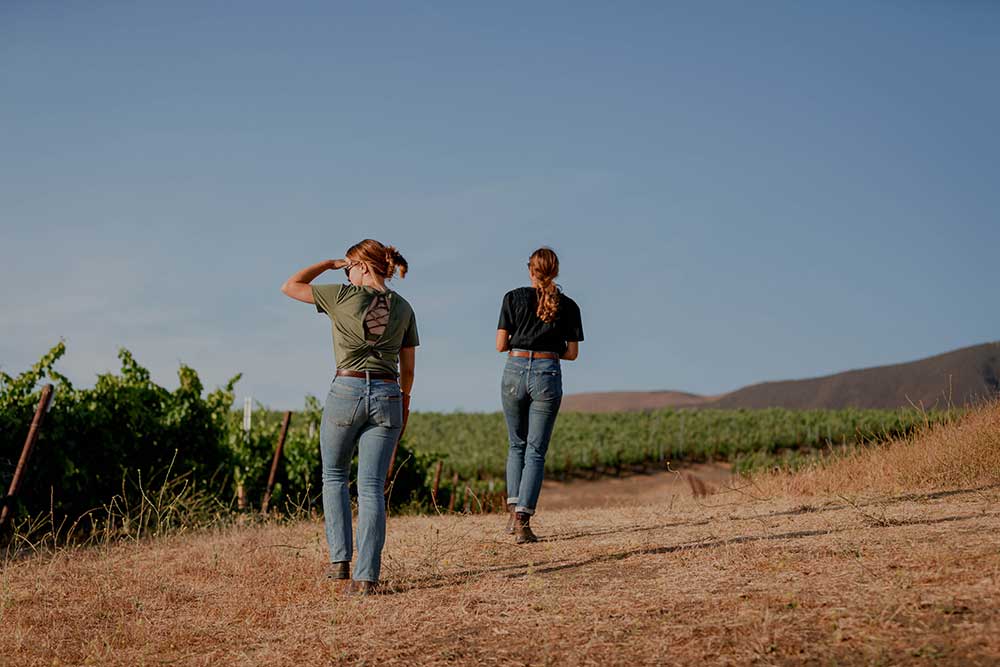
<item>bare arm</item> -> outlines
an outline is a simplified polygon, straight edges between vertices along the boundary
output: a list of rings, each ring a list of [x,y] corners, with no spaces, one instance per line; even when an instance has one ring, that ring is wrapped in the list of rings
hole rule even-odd
[[[563,360],[572,361],[578,359],[579,349],[579,342],[575,341],[568,341],[566,351],[559,357]]]
[[[509,332],[503,329],[498,329],[496,336],[496,348],[497,352],[507,352],[510,348],[509,341],[510,337]]]
[[[399,359],[400,375],[399,382],[401,391],[405,395],[410,395],[414,381],[415,361],[415,347],[402,347],[399,352]]]
[[[314,301],[310,283],[321,274],[327,270],[336,270],[342,268],[348,264],[345,259],[326,260],[302,269],[291,276],[281,287],[281,291],[289,297],[313,305]]]

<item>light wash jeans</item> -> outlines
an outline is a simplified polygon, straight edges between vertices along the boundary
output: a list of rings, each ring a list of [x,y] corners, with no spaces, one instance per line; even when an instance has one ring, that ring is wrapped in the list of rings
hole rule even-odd
[[[354,580],[378,582],[386,528],[384,488],[388,465],[399,434],[402,422],[402,405],[399,385],[393,382],[339,376],[334,379],[324,408],[320,432],[323,486],[322,490],[325,528],[331,562],[352,560],[352,521],[349,485],[352,458],[356,444],[358,451],[357,487],[358,491],[357,561],[354,568]]]
[[[562,398],[562,379],[559,359],[534,359],[518,357],[508,357],[504,370],[501,386],[502,403],[508,429],[509,447],[506,469],[507,502],[515,505],[515,511],[534,515],[544,473],[544,461]]]

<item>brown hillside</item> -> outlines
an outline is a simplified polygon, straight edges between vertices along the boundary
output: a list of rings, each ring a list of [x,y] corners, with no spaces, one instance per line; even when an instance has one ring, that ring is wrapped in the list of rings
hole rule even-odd
[[[965,348],[913,362],[849,371],[824,377],[802,380],[763,383],[746,387],[725,395],[713,403],[711,407],[728,408],[751,408],[782,407],[796,409],[835,409],[851,407],[892,409],[913,404],[925,408],[946,407],[949,401],[955,405],[969,405],[997,395],[1000,385],[1000,341]]]
[[[849,407],[894,409],[912,404],[926,408],[943,407],[950,402],[956,406],[969,405],[1000,394],[1000,341],[965,348],[912,362],[849,371],[818,378],[760,383],[718,396],[704,396],[676,391],[584,393],[567,395],[563,400],[563,409],[583,412],[642,411],[666,408],[752,408],[783,407],[793,409],[836,409]]]

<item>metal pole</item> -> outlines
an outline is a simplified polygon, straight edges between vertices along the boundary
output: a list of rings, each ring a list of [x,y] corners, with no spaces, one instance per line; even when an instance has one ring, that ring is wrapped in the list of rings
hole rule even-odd
[[[245,433],[249,433],[251,429],[252,419],[252,397],[246,396],[244,404],[243,429]]]
[[[0,514],[0,526],[3,526],[10,512],[11,502],[19,490],[31,454],[38,436],[43,417],[48,408],[53,392],[52,384],[46,384],[42,390],[41,396],[32,421],[29,430],[20,458],[6,496],[4,497]]]
[[[262,501],[261,510],[263,514],[267,513],[270,500],[275,482],[278,467],[283,450],[283,446],[285,441],[291,418],[291,411],[285,411],[284,416],[277,446],[273,458],[268,480],[266,491]]]
[[[234,471],[234,477],[236,484],[237,506],[239,510],[245,510],[248,504],[244,477],[244,473],[238,465]],[[243,424],[243,443],[249,446],[252,423],[252,397],[246,396],[244,401]]]

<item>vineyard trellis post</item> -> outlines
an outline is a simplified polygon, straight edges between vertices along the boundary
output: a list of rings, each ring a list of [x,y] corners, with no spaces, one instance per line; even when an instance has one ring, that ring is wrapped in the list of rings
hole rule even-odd
[[[432,503],[436,511],[437,508],[437,499],[439,487],[441,473],[444,461],[439,459],[436,465],[431,492]]]
[[[252,403],[252,397],[246,396],[244,402],[243,428],[245,435],[250,433],[252,422],[252,412],[253,408]]]
[[[266,489],[261,506],[261,510],[262,514],[267,514],[269,504],[276,478],[277,471],[282,453],[289,426],[292,413],[291,411],[285,411],[278,442],[275,451],[271,466]]]
[[[458,472],[455,472],[452,479],[452,488],[451,493],[449,499],[449,504],[448,511],[454,511],[456,500],[458,493],[459,477]]]
[[[40,399],[30,426],[26,440],[7,493],[3,499],[2,508],[0,512],[0,528],[4,525],[10,513],[11,503],[19,490],[21,482],[25,474],[29,460],[39,433],[43,417],[48,408],[53,392],[53,385],[47,384],[43,387]]]
[[[401,428],[398,434],[392,451],[386,476],[385,487],[385,492],[388,493],[391,485],[395,468],[395,464],[399,446],[407,426],[409,411],[404,400],[404,405]]]
[[[253,400],[251,396],[246,396],[244,400],[243,423],[242,421],[243,439],[244,445],[249,445],[252,425]],[[245,472],[237,466],[235,473],[237,504],[238,509],[245,510],[248,504],[244,477]]]

